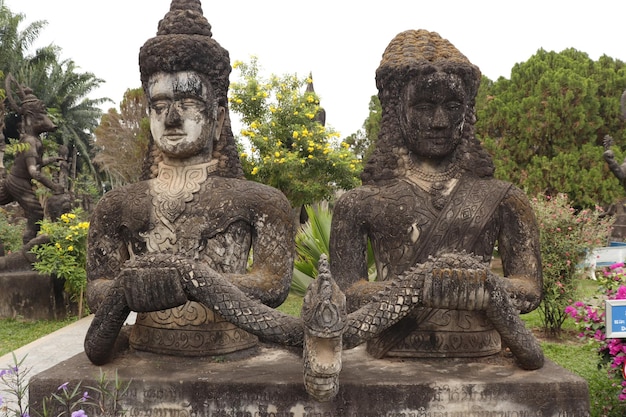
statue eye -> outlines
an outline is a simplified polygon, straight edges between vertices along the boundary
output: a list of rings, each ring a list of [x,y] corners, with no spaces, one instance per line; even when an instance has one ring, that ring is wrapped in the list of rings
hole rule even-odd
[[[461,109],[462,107],[462,103],[456,101],[453,101],[445,103],[445,108],[452,111]]]
[[[206,104],[202,101],[198,99],[194,98],[185,98],[179,101],[180,105],[183,110],[196,110],[200,111],[204,109],[205,105]]]
[[[152,103],[150,108],[158,114],[164,113],[163,112],[168,109],[171,103],[169,100],[159,100],[152,102]]]
[[[414,109],[420,111],[432,111],[435,107],[436,106],[432,103],[422,102],[417,102],[419,103],[415,103],[413,106]]]

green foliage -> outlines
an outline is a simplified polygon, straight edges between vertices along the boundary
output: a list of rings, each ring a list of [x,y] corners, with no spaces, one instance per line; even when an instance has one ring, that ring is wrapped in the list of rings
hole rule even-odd
[[[308,286],[317,276],[319,259],[322,254],[329,255],[329,249],[332,218],[332,212],[327,206],[323,205],[315,208],[308,206],[304,206],[309,219],[300,229],[296,236],[296,259],[294,263],[294,270],[291,288],[291,292],[303,296]],[[373,252],[371,247],[368,243],[368,267],[370,280],[374,280],[376,276],[375,263]]]
[[[25,227],[25,220],[23,219],[15,220],[10,217],[9,214],[5,208],[0,207],[0,239],[4,247],[5,254],[19,250],[22,246],[22,237]]]
[[[361,129],[355,133],[345,138],[345,142],[348,143],[353,151],[361,160],[366,161],[374,150],[380,127],[380,123],[382,116],[382,109],[378,95],[371,96],[369,107],[369,114],[363,125],[363,129]]]
[[[476,107],[478,119],[476,131],[486,148],[494,157],[497,177],[519,184],[529,195],[567,193],[575,206],[592,208],[597,204],[607,206],[617,200],[623,191],[608,169],[602,157],[602,138],[611,133],[620,149],[626,149],[626,127],[619,117],[619,99],[626,86],[626,64],[603,55],[598,61],[591,60],[588,55],[570,48],[559,53],[540,50],[527,61],[513,66],[510,79],[501,78],[494,82],[483,82],[477,98]]]
[[[604,216],[601,208],[597,207],[593,210],[586,209],[579,211],[574,210],[565,194],[559,194],[553,197],[542,196],[531,200],[539,225],[543,275],[544,283],[543,287],[544,299],[540,307],[545,332],[552,335],[558,335],[567,316],[565,309],[576,295],[576,279],[579,273],[578,266],[584,258],[587,252],[596,247],[606,246],[611,226],[613,220]]]
[[[316,277],[318,272],[317,268],[320,256],[324,254],[328,255],[329,251],[329,244],[332,214],[329,208],[321,206],[314,210],[311,206],[305,206],[308,217],[307,223],[301,227],[296,237],[296,252],[297,256],[294,265],[294,272],[291,287],[291,291],[296,294],[303,295],[311,281]]]
[[[65,290],[75,302],[82,300],[84,290],[86,286],[86,264],[87,238],[89,223],[83,220],[84,214],[81,209],[75,209],[74,211],[61,215],[60,221],[54,222],[47,220],[40,221],[41,227],[40,233],[46,235],[51,239],[49,243],[34,246],[31,251],[38,257],[33,269],[45,274],[50,274],[65,280]]]
[[[270,185],[282,191],[294,207],[330,199],[336,190],[352,188],[359,184],[358,176],[362,168],[361,162],[349,149],[349,143],[337,143],[338,133],[320,123],[319,116],[321,111],[319,98],[311,88],[304,88],[313,84],[311,78],[301,79],[295,75],[271,76],[268,81],[260,77],[256,57],[249,63],[235,62],[233,66],[240,71],[240,82],[231,83],[229,102],[233,111],[239,114],[245,127],[241,131],[240,143],[242,164],[247,178]]]

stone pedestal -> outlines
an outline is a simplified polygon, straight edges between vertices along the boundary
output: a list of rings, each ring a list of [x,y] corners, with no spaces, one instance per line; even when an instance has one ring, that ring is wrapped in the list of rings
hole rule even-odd
[[[42,275],[35,271],[0,272],[0,318],[20,318],[28,320],[56,320],[64,318],[75,312],[72,307],[63,288],[63,281],[48,275]]]
[[[344,353],[344,367],[340,377],[341,389],[333,401],[321,403],[310,398],[303,387],[301,353],[262,345],[251,356],[200,358],[181,358],[129,351],[117,357],[109,364],[100,368],[92,365],[83,352],[33,377],[30,383],[30,404],[37,411],[41,406],[42,398],[57,390],[58,385],[70,381],[70,390],[76,383],[82,381],[81,387],[94,386],[101,369],[111,380],[117,371],[120,379],[133,381],[121,401],[127,417],[296,417],[392,417],[584,417],[589,415],[589,401],[587,385],[584,380],[548,361],[542,370],[525,371],[516,367],[510,359],[500,357],[480,361],[388,359],[378,360],[369,357],[362,346]],[[96,417],[99,413],[87,409],[89,417]]]

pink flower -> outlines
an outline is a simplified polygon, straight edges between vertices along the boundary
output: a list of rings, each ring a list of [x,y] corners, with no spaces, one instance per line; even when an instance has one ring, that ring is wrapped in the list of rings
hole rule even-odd
[[[610,269],[613,270],[619,268],[621,268],[625,266],[624,262],[618,262],[620,263],[616,263],[609,266]]]

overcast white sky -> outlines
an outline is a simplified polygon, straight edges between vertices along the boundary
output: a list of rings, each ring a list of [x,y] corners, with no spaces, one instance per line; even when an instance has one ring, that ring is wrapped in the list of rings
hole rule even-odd
[[[367,115],[370,96],[376,94],[374,75],[385,47],[396,34],[407,29],[429,29],[449,40],[490,78],[508,77],[515,63],[526,61],[540,48],[559,52],[570,47],[587,53],[594,60],[604,54],[626,62],[626,0],[527,0],[523,1],[457,0],[384,0],[380,1],[346,0],[316,0],[307,2],[294,0],[265,0],[205,1],[202,8],[213,29],[213,37],[230,52],[231,61],[248,59],[255,54],[266,75],[292,73],[305,76],[312,71],[315,88],[327,113],[327,123],[345,136],[358,131]],[[3,0],[12,13],[23,13],[28,23],[38,20],[49,21],[36,46],[53,43],[62,48],[62,59],[71,58],[84,72],[92,72],[107,82],[90,97],[110,97],[115,103],[108,107],[117,106],[126,89],[140,87],[137,59],[140,46],[156,33],[158,22],[169,9],[170,0]]]

